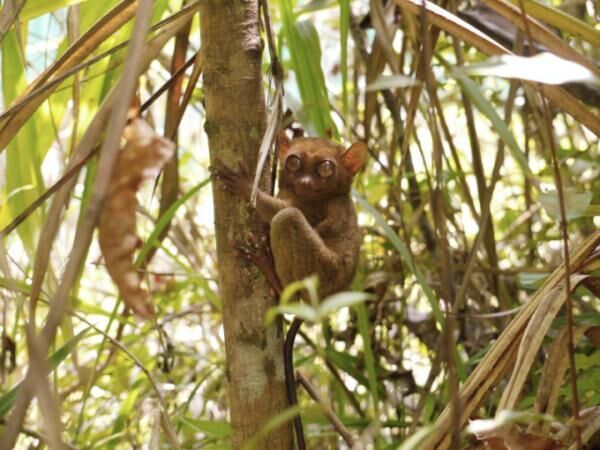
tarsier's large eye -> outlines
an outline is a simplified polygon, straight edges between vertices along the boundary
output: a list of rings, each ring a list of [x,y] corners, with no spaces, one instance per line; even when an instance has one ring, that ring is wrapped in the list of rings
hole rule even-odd
[[[290,155],[286,160],[285,167],[292,172],[298,172],[302,167],[302,162],[301,160],[298,156],[294,155]]]
[[[335,164],[331,161],[326,160],[326,161],[321,162],[317,167],[317,171],[318,175],[324,178],[327,178],[333,175],[335,171]]]

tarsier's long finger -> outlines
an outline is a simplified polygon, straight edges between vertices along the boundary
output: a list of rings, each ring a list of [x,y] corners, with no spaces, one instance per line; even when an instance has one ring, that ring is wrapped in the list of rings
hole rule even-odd
[[[210,169],[212,178],[220,182],[222,187],[228,190],[233,190],[237,181],[237,174],[229,169],[224,167],[223,168],[211,167]]]
[[[224,166],[222,167],[218,167],[210,166],[210,171],[213,176],[217,178],[227,178],[232,176],[233,172],[229,169]]]
[[[252,247],[254,248],[258,248],[259,244],[258,241],[255,236],[254,233],[250,232],[248,232],[247,235],[247,240]]]

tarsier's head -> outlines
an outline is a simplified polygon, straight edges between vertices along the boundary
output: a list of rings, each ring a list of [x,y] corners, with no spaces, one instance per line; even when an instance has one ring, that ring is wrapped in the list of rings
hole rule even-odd
[[[361,141],[346,148],[329,140],[318,138],[298,138],[291,140],[282,132],[279,137],[280,189],[285,190],[306,201],[318,201],[349,192],[353,177],[361,168],[367,156],[367,145]]]

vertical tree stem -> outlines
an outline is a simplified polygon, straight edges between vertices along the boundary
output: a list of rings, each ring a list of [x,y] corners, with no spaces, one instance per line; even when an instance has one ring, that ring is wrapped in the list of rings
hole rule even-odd
[[[265,228],[254,211],[250,211],[245,203],[214,185],[215,232],[219,267],[219,285],[223,308],[223,321],[232,432],[231,437],[232,448],[236,449],[263,428],[268,421],[287,407],[282,354],[283,342],[281,323],[264,327],[265,312],[276,303],[262,274],[233,249],[232,243],[245,240],[248,232],[258,235],[265,233]],[[263,45],[259,32],[259,2],[255,0],[208,0],[200,6],[204,101],[206,116],[204,127],[209,139],[211,163],[234,167],[242,161],[248,168],[255,167],[259,148],[265,130],[266,118],[261,68]],[[264,436],[256,448],[280,450],[292,448],[292,431],[289,424],[271,431]],[[265,173],[260,187],[268,191],[269,176]]]

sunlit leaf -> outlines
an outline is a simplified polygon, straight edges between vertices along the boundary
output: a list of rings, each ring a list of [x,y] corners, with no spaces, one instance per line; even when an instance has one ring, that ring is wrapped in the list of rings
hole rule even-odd
[[[191,428],[197,432],[203,433],[210,437],[223,438],[230,436],[231,431],[231,427],[229,423],[221,420],[203,420],[190,417],[182,417],[180,420],[184,425]]]
[[[334,0],[312,0],[307,3],[303,4],[302,6],[297,8],[295,12],[299,18],[302,14],[319,11],[335,7],[337,2]]]
[[[509,424],[523,423],[527,424],[534,420],[543,420],[550,421],[554,419],[553,417],[545,414],[534,414],[530,412],[515,411],[509,410],[503,410],[496,414],[495,418],[483,420],[471,420],[467,428],[467,431],[475,434],[493,430]]]
[[[536,289],[540,287],[546,278],[548,274],[547,273],[527,272],[520,272],[517,276],[517,281],[519,286],[525,288],[532,289]]]
[[[564,202],[566,217],[568,221],[581,217],[589,206],[593,196],[591,192],[585,192],[579,193],[573,188],[567,188],[563,190],[564,198]],[[561,221],[560,204],[558,194],[556,190],[540,193],[538,199],[548,214],[554,219],[558,221]]]
[[[293,303],[279,305],[268,310],[266,315],[265,322],[267,325],[272,323],[276,316],[284,314],[289,314],[306,321],[311,322],[317,322],[319,317],[316,309],[308,304],[301,302]]]
[[[312,276],[302,280],[296,281],[289,284],[285,287],[281,295],[280,302],[281,304],[285,304],[289,302],[294,299],[301,291],[306,290],[311,300],[311,303],[316,304],[318,303],[318,299],[316,294],[319,281],[316,276]]]
[[[204,187],[210,183],[210,179],[205,179],[199,183],[175,201],[164,213],[158,220],[152,232],[137,255],[135,264],[139,267],[139,266],[146,257],[149,251],[157,244],[159,235],[170,222],[175,215],[179,208],[192,198],[195,195]]]
[[[326,298],[318,307],[318,313],[321,318],[325,318],[333,312],[340,308],[352,306],[370,299],[374,296],[363,292],[341,292]]]
[[[420,84],[420,81],[415,79],[415,78],[403,75],[381,75],[372,83],[366,86],[366,91],[369,92],[382,90],[389,89],[393,89],[409,87],[414,86]]]
[[[53,12],[62,8],[76,4],[83,3],[88,0],[27,0],[24,5],[20,13],[20,20],[29,20],[47,13]]]
[[[580,64],[560,57],[551,53],[543,52],[531,57],[512,55],[503,55],[490,57],[487,61],[466,66],[455,69],[456,74],[479,75],[490,75],[505,78],[511,78],[550,84],[559,84],[575,82],[588,82],[600,85],[600,79],[590,70]]]

